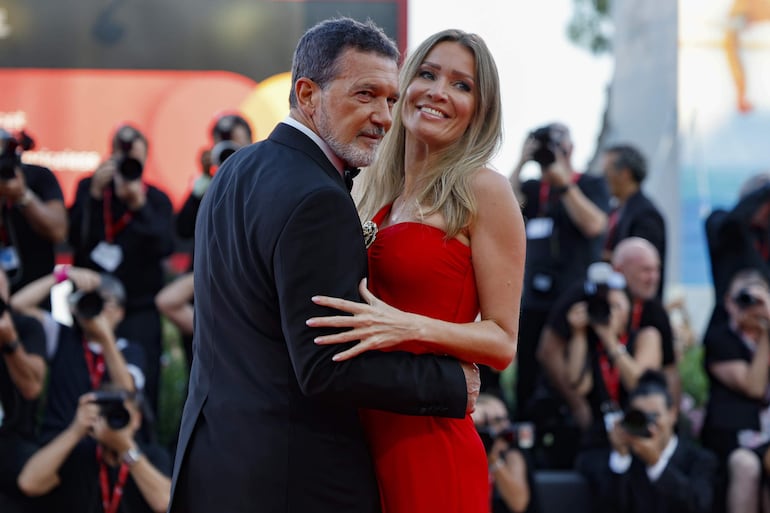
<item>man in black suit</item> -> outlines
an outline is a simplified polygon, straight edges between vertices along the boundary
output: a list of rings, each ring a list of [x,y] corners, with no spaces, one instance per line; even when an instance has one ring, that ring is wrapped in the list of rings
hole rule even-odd
[[[644,513],[709,513],[712,509],[714,481],[717,464],[714,454],[674,435],[677,410],[667,389],[665,377],[657,371],[646,371],[640,378],[637,387],[629,394],[629,406],[623,418],[610,433],[610,439],[613,449],[608,461],[607,478],[602,487],[602,511]]]
[[[170,511],[180,513],[261,511],[295,513],[318,512],[373,513],[379,511],[378,488],[357,411],[359,407],[378,408],[406,414],[439,415],[460,418],[473,408],[479,385],[477,368],[445,357],[369,352],[339,364],[331,359],[339,347],[314,345],[314,338],[331,331],[308,327],[305,320],[332,313],[310,301],[317,294],[360,300],[357,288],[368,267],[361,223],[346,186],[346,166],[368,166],[383,135],[392,123],[391,108],[398,96],[398,49],[377,26],[343,18],[323,21],[305,33],[294,52],[290,114],[265,141],[241,149],[223,164],[203,199],[196,228],[194,357],[175,464]]]
[[[603,260],[612,261],[613,251],[619,242],[629,237],[636,236],[650,241],[657,250],[662,265],[666,257],[666,243],[665,222],[659,210],[640,188],[647,175],[647,167],[646,160],[639,150],[629,145],[614,145],[604,151],[603,170],[610,192],[617,203],[609,215],[607,234],[605,241]],[[661,277],[657,295],[661,296],[664,284],[664,272],[661,266]]]

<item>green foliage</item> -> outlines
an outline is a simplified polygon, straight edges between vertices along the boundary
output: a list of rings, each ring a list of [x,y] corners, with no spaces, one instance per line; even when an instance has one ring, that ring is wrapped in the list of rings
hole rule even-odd
[[[186,396],[187,386],[189,378],[185,354],[183,349],[179,330],[170,322],[163,317],[163,351],[161,363],[161,378],[159,394],[158,415],[156,430],[158,435],[159,442],[168,446],[177,433],[183,407]]]
[[[685,351],[678,365],[682,386],[682,392],[692,397],[695,402],[695,407],[699,407],[705,405],[707,398],[709,381],[703,364],[704,352],[703,344],[696,344]]]
[[[611,0],[573,0],[574,4],[572,17],[567,27],[567,34],[570,40],[576,45],[586,49],[597,55],[610,51],[611,43],[612,25],[609,12]]]

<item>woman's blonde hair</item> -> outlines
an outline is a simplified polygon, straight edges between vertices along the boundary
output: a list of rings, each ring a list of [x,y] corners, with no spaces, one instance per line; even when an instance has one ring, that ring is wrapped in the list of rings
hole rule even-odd
[[[502,137],[501,105],[499,77],[496,65],[484,41],[477,35],[450,28],[437,33],[425,40],[406,60],[400,74],[400,92],[403,99],[407,88],[418,72],[427,55],[437,44],[448,41],[458,43],[469,49],[474,56],[476,77],[474,89],[476,108],[468,127],[459,140],[441,151],[431,168],[426,170],[426,179],[416,199],[425,209],[421,213],[426,217],[439,211],[445,219],[447,239],[454,237],[471,222],[475,213],[475,201],[470,186],[472,177],[475,171],[487,165],[500,146]],[[374,162],[362,175],[358,204],[360,217],[365,221],[370,220],[382,206],[391,203],[401,192],[404,186],[405,144],[406,135],[402,120],[403,100],[394,106],[393,126],[384,138]]]

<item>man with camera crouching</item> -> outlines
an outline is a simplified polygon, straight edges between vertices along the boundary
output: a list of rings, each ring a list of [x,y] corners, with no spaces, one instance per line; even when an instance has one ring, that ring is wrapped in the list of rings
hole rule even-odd
[[[490,508],[490,513],[539,513],[540,509],[528,451],[534,443],[534,432],[532,423],[512,423],[508,409],[503,401],[495,395],[483,393],[478,398],[476,408],[471,415],[487,454],[489,465],[489,479],[493,487]]]
[[[569,129],[561,123],[552,123],[532,131],[525,141],[519,162],[514,170],[510,180],[521,202],[526,225],[527,249],[517,358],[519,363],[516,393],[519,400],[517,419],[530,419],[531,398],[541,373],[535,353],[540,335],[550,310],[568,286],[582,279],[589,263],[600,260],[600,242],[606,228],[609,208],[609,192],[604,178],[577,172],[571,161],[573,145]],[[535,161],[540,166],[541,176],[537,179],[520,182],[520,175],[525,163]]]
[[[154,412],[157,405],[157,395],[160,376],[161,338],[161,319],[154,302],[155,296],[164,285],[164,262],[173,250],[172,220],[173,212],[171,202],[165,193],[145,181],[144,167],[148,156],[148,141],[142,133],[131,125],[121,125],[112,138],[110,157],[99,165],[91,177],[83,179],[78,185],[75,201],[70,210],[70,243],[73,248],[73,262],[77,266],[113,274],[124,284],[126,290],[125,317],[118,327],[118,334],[142,345],[147,358],[147,380],[145,397]]]
[[[19,488],[31,497],[39,497],[41,511],[75,511],[85,513],[113,513],[119,511],[124,513],[165,512],[168,506],[170,491],[170,458],[160,449],[140,443],[137,434],[142,423],[140,397],[128,391],[119,389],[106,389],[85,394],[79,398],[77,410],[70,425],[50,442],[39,450],[28,460],[18,479]]]
[[[628,405],[622,419],[616,422],[609,434],[612,452],[606,462],[606,478],[602,486],[601,501],[602,511],[611,512],[656,513],[711,513],[717,463],[713,454],[676,435],[674,429],[677,417],[677,409],[667,388],[666,378],[659,372],[647,371],[639,378],[637,386],[629,393]]]
[[[18,310],[38,318],[42,322],[46,332],[50,365],[48,393],[41,428],[41,442],[46,443],[68,427],[78,406],[79,398],[84,394],[98,389],[105,383],[130,391],[142,391],[144,384],[144,353],[141,346],[116,336],[115,330],[124,317],[125,291],[120,281],[113,276],[75,267],[57,266],[53,273],[29,284],[11,298],[11,305]],[[54,320],[53,315],[37,306],[42,298],[47,297],[55,286],[68,281],[74,289],[67,298],[74,322],[71,326]]]

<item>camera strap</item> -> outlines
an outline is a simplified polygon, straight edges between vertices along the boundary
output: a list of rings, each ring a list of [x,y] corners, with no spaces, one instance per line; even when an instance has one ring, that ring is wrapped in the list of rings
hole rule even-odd
[[[125,462],[121,463],[117,479],[114,485],[111,494],[109,488],[109,480],[107,466],[103,459],[103,450],[101,446],[97,444],[96,455],[100,468],[100,484],[102,500],[102,504],[104,513],[116,513],[123,494],[124,488],[129,472],[129,466]]]
[[[84,356],[87,366],[92,387],[93,390],[97,390],[100,386],[106,369],[103,355],[94,353],[89,349],[87,340],[83,339],[83,344]]]
[[[103,213],[105,229],[105,241],[112,244],[116,236],[126,228],[133,218],[133,212],[128,210],[115,222],[112,216],[112,197],[113,193],[111,187],[104,188],[103,199]]]

